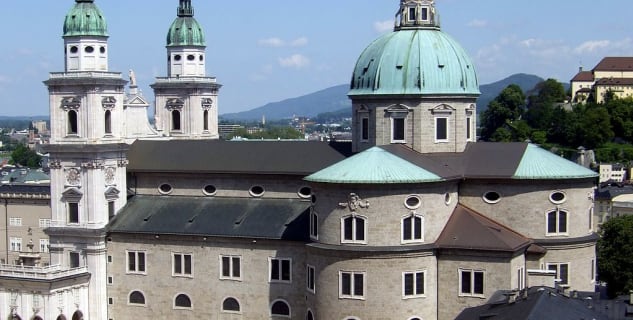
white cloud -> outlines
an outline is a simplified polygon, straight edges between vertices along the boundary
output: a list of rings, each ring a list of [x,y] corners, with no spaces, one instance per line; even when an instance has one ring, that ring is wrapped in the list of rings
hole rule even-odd
[[[488,22],[489,21],[476,19],[471,21],[467,24],[467,26],[475,28],[483,28],[488,26]]]
[[[579,54],[592,53],[598,50],[607,48],[611,45],[611,41],[607,40],[599,40],[595,41],[587,41],[581,44],[574,49],[574,53]]]
[[[386,20],[384,21],[380,21],[374,22],[374,29],[379,33],[384,33],[390,31],[392,31],[394,27],[394,23],[393,20]]]
[[[287,68],[295,68],[299,69],[308,66],[310,63],[310,59],[300,54],[294,54],[294,55],[284,58],[279,58],[278,61],[280,65],[281,66]]]
[[[290,43],[291,46],[296,47],[304,46],[308,44],[308,39],[305,37],[301,37],[294,40]]]
[[[285,42],[281,39],[276,37],[271,37],[273,38],[261,39],[258,41],[259,45],[267,47],[281,47],[285,46]]]

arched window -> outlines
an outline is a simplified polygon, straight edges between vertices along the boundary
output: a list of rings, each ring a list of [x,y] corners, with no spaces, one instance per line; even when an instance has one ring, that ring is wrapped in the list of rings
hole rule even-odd
[[[557,209],[547,213],[546,221],[547,227],[547,235],[554,235],[567,234],[568,226],[568,212],[564,210]]]
[[[409,242],[418,242],[423,241],[424,235],[424,217],[414,214],[407,216],[402,219],[402,240],[404,243]]]
[[[67,127],[68,134],[77,134],[78,132],[78,122],[77,111],[73,110],[69,110],[67,114],[68,124],[68,129]]]
[[[16,315],[9,315],[8,319],[11,320],[21,320],[21,317],[19,315],[15,314]]]
[[[62,314],[61,314],[55,319],[58,320],[66,320],[66,317]]]
[[[84,319],[83,315],[81,311],[78,310],[73,313],[72,320],[82,320]]]
[[[134,291],[130,293],[128,302],[131,304],[145,305],[145,298],[143,294],[139,291]]]
[[[192,307],[192,303],[190,298],[185,294],[179,294],[175,299],[175,307],[182,308],[190,308]]]
[[[209,129],[209,112],[208,110],[204,110],[203,115],[203,129],[204,131],[208,131]]]
[[[172,116],[172,130],[178,131],[181,130],[181,114],[179,110],[174,110],[171,112]]]
[[[341,221],[342,229],[341,227],[342,239],[342,243],[366,243],[366,229],[367,227],[366,218],[361,216],[352,215],[352,216],[343,217]]]
[[[112,134],[111,111],[106,109],[104,119],[105,133],[108,134]]]
[[[306,320],[314,320],[314,316],[311,310],[308,310],[306,316]]]
[[[39,316],[34,316],[32,320],[44,320]]]
[[[239,302],[234,298],[230,297],[224,300],[222,306],[222,311],[227,312],[240,312],[240,306]]]
[[[290,307],[288,303],[283,300],[277,300],[272,304],[271,309],[271,315],[274,316],[290,317],[291,316]]]

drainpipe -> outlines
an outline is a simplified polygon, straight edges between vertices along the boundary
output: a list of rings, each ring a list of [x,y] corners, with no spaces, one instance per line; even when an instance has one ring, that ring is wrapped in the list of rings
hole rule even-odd
[[[8,219],[9,221],[8,212],[8,199],[4,199],[5,215],[5,235],[6,247],[5,245],[6,252],[5,263],[8,264],[9,260],[9,245],[10,247],[9,240],[9,234],[8,225],[9,227]]]

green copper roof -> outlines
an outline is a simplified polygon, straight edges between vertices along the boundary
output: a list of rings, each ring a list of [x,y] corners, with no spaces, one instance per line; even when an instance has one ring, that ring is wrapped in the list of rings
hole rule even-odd
[[[373,147],[324,169],[317,172],[305,178],[305,180],[313,182],[350,184],[385,184],[412,183],[433,182],[444,180],[438,176],[379,147]]]
[[[562,179],[585,178],[593,178],[599,176],[595,171],[588,169],[532,144],[528,144],[518,167],[513,177],[515,179]]]
[[[471,60],[462,47],[450,36],[437,29],[407,29],[392,32],[377,39],[366,48],[357,61],[351,83],[349,95],[379,95],[410,94],[414,95],[427,94],[441,94],[480,95],[479,86],[474,66]]]
[[[94,0],[76,0],[76,3],[66,16],[63,29],[63,37],[78,36],[94,36],[107,37],[107,24],[102,12],[94,3]]]
[[[206,46],[204,33],[202,28],[194,17],[194,10],[190,0],[180,0],[180,4],[178,8],[178,17],[172,24],[168,32],[167,39],[167,47],[180,46]]]

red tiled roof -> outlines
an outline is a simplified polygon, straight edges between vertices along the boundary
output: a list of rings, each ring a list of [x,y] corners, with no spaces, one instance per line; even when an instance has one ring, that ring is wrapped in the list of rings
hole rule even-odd
[[[590,82],[594,81],[594,79],[593,72],[589,71],[581,71],[575,76],[573,77],[571,81],[581,81]]]
[[[633,78],[602,78],[596,82],[596,85],[633,85]]]
[[[633,71],[633,57],[604,57],[601,61],[594,69],[594,71]]]
[[[452,249],[490,250],[495,251],[515,252],[531,244],[531,240],[513,230],[462,205],[458,205],[455,209],[435,244],[440,248]]]

